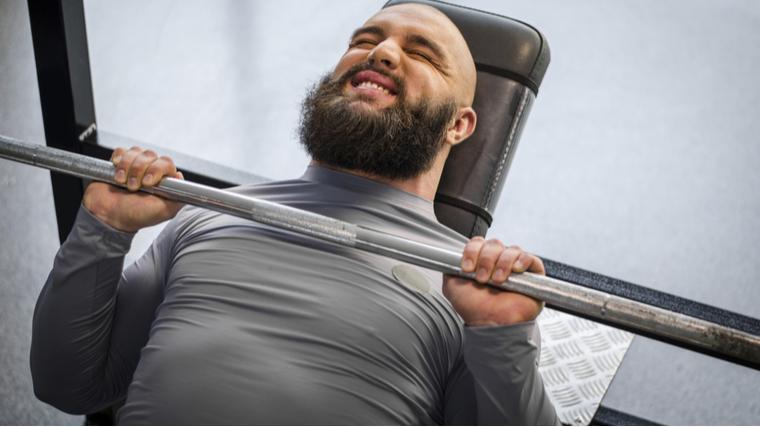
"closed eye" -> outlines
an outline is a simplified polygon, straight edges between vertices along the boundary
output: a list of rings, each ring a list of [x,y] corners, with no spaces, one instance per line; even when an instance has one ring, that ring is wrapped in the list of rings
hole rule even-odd
[[[412,50],[407,52],[408,55],[417,57],[422,60],[428,63],[445,74],[446,74],[443,69],[440,63],[439,63],[426,53],[420,51]]]
[[[418,56],[429,62],[433,62],[431,58],[426,54],[422,52],[418,51],[409,51],[408,54]]]
[[[363,45],[367,45],[374,46],[378,44],[374,40],[366,39],[361,39],[359,40],[353,41],[350,45],[350,47],[358,47]]]
[[[444,53],[444,51],[440,45],[434,41],[421,35],[411,34],[406,37],[406,43],[410,48],[407,52],[421,57],[446,74],[445,70],[448,68],[442,65],[447,63],[447,57]],[[421,47],[433,54],[428,56],[428,54],[415,49]]]

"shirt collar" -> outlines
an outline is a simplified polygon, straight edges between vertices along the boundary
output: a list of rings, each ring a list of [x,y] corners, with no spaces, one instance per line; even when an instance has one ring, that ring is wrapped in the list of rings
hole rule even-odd
[[[336,170],[316,165],[309,165],[307,169],[300,179],[310,181],[320,182],[345,189],[363,196],[367,196],[385,201],[396,205],[403,206],[413,209],[435,219],[434,208],[433,202],[420,196],[377,181],[350,173]]]

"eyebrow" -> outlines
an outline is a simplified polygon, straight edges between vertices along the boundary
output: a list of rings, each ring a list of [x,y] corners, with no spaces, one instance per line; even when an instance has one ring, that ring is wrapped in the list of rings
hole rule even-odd
[[[357,38],[359,36],[363,34],[370,34],[375,35],[381,37],[385,37],[385,31],[381,27],[372,25],[368,26],[361,27],[357,29],[353,32],[349,41],[350,42]]]
[[[404,39],[408,43],[423,46],[431,50],[434,55],[438,57],[441,62],[446,62],[446,56],[443,52],[443,50],[439,44],[419,34],[411,34]],[[370,34],[385,38],[386,34],[385,30],[381,27],[373,25],[358,28],[352,33],[350,41],[352,41],[362,34]]]

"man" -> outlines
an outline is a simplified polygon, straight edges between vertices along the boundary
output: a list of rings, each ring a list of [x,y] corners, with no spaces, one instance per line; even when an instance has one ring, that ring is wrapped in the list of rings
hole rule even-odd
[[[83,413],[100,409],[125,396],[128,402],[118,413],[121,424],[512,424],[559,423],[537,372],[539,337],[534,320],[544,304],[527,297],[483,287],[482,282],[505,282],[510,272],[543,272],[542,261],[516,247],[506,248],[497,240],[472,239],[465,245],[462,270],[476,273],[477,283],[418,269],[412,272],[422,278],[411,283],[393,275],[398,262],[192,207],[134,192],[141,186],[154,186],[165,176],[181,177],[170,159],[136,148],[115,150],[112,160],[117,166],[116,181],[127,185],[130,192],[95,183],[88,188],[74,230],[59,252],[35,311],[31,362],[36,395],[65,411]],[[381,10],[354,33],[348,49],[335,68],[305,99],[301,127],[302,142],[314,160],[304,176],[296,180],[238,188],[233,190],[448,248],[461,248],[465,239],[436,222],[431,205],[448,151],[473,133],[476,117],[471,107],[475,85],[475,66],[460,32],[442,13],[425,5],[400,5]],[[128,251],[133,231],[174,218],[142,258],[122,273],[123,255]]]

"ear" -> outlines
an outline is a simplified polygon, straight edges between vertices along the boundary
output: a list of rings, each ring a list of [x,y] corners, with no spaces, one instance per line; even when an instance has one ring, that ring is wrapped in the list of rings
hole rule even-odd
[[[475,130],[477,118],[476,119],[476,114],[471,107],[464,107],[459,110],[452,126],[447,131],[447,143],[453,146],[458,144],[470,136]]]

